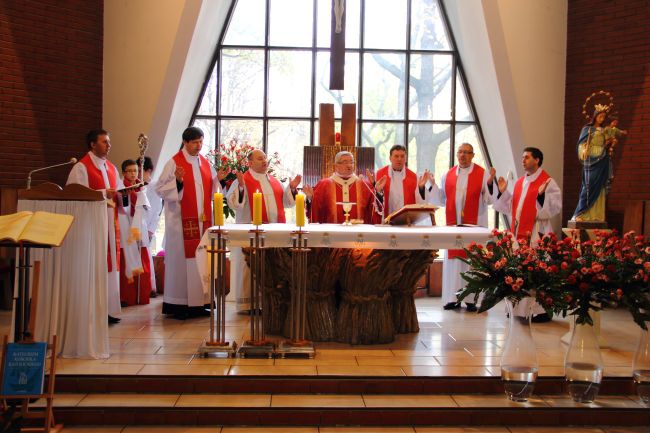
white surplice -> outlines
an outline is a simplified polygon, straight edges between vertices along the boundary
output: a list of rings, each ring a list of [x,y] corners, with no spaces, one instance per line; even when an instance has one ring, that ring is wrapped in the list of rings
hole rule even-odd
[[[388,201],[390,212],[396,211],[400,209],[404,206],[404,186],[403,184],[407,168],[404,168],[400,171],[393,170],[392,166],[387,168],[388,176],[390,179],[390,185]],[[415,204],[422,204],[427,201],[421,196],[416,181],[415,193]],[[386,211],[383,216],[387,216]]]
[[[231,247],[230,258],[231,271],[230,272],[230,288],[235,292],[237,310],[240,311],[250,309],[251,298],[250,279],[250,270],[245,261],[241,248],[237,247]],[[235,180],[228,190],[227,199],[228,206],[235,211],[235,219],[236,223],[250,223],[252,219],[251,206],[248,199],[248,192],[245,185],[243,187],[243,192],[240,192],[238,180]],[[278,211],[274,193],[266,174],[260,174],[251,170],[250,172],[254,179],[260,183],[264,197],[264,201],[269,222],[273,223],[277,222]],[[284,188],[283,205],[285,208],[294,206],[295,202],[294,198],[288,185]],[[242,199],[240,204],[240,194],[242,194]]]
[[[204,291],[203,286],[196,265],[196,258],[185,258],[180,201],[183,197],[184,189],[177,190],[175,173],[176,167],[175,161],[171,159],[165,166],[156,185],[156,193],[164,200],[165,222],[165,262],[164,303],[180,306],[198,307],[209,303],[208,291]],[[203,209],[203,187],[198,155],[193,157],[182,148],[182,153],[187,162],[191,163],[195,185],[197,209]],[[213,184],[212,193],[222,191],[215,169],[211,167],[212,182]],[[202,233],[205,228],[199,217],[199,231]]]
[[[140,248],[148,248],[148,237],[145,219],[149,206],[146,191],[142,190],[137,193],[136,205],[130,202],[128,206],[124,208],[124,212],[118,215],[120,226],[120,246],[125,255],[121,259],[125,261],[125,275],[128,280],[134,278],[134,270],[136,275],[144,271],[144,266],[142,259]],[[135,206],[134,216],[131,216],[131,206]]]
[[[531,244],[540,239],[539,233],[546,234],[554,231],[550,220],[562,211],[562,198],[561,191],[555,180],[552,178],[545,191],[544,204],[540,205],[538,200],[535,201],[537,214],[531,235]],[[503,214],[510,215],[511,219],[511,227],[515,227],[515,219],[518,219],[521,214],[526,195],[530,184],[536,180],[543,171],[540,167],[533,175],[525,175],[522,187],[521,198],[518,203],[515,218],[511,215],[512,211],[512,207],[513,195],[507,190],[494,202],[494,209]],[[544,308],[531,298],[527,298],[520,301],[514,308],[514,313],[516,316],[527,317],[529,309],[533,315],[541,314],[545,312]]]
[[[461,273],[469,271],[469,265],[456,258],[448,259],[447,250],[444,250],[443,257],[442,296],[443,305],[448,303],[457,302],[456,292],[465,287],[466,283],[461,277]],[[456,173],[457,177],[455,202],[456,208],[457,221],[446,221],[446,225],[455,225],[462,224],[462,211],[465,205],[469,173],[470,174],[476,165],[472,163],[468,168],[456,167]],[[485,170],[482,182],[482,190],[479,204],[477,225],[483,227],[487,227],[488,223],[488,206],[492,201],[492,197],[487,186],[487,181],[489,177],[489,171]],[[441,183],[441,187],[433,185],[428,198],[433,205],[444,207],[447,203],[447,199],[444,185],[445,187],[447,172],[442,176]],[[465,300],[470,303],[476,302],[473,298],[466,298]],[[497,188],[495,184],[493,188]]]
[[[108,238],[111,246],[110,253],[113,266],[113,270],[108,273],[108,315],[117,316],[121,313],[119,285],[119,269],[115,250],[116,240],[116,232],[114,216],[114,208],[107,206],[106,210],[108,219]],[[84,163],[78,162],[73,167],[68,177],[66,184],[80,184],[89,187],[88,174]],[[100,190],[105,193],[106,189],[110,188],[105,160],[98,157],[91,152],[88,153],[93,164],[101,171],[104,180],[105,188]],[[119,177],[119,173],[116,173],[116,180],[117,184],[116,189],[122,189],[124,185]]]
[[[146,194],[150,207],[147,211],[145,217],[145,221],[148,233],[143,233],[143,245],[146,245],[149,250],[149,255],[151,274],[151,287],[154,292],[157,291],[152,252],[152,246],[156,244],[156,233],[163,208],[163,202],[156,192],[157,181],[151,181],[146,188]],[[147,235],[151,232],[151,236]]]

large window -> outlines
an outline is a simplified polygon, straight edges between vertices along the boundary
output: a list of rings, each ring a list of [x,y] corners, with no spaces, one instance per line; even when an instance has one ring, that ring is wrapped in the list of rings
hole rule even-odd
[[[377,168],[387,164],[389,148],[395,144],[406,144],[409,154],[408,167],[419,173],[427,169],[434,171],[437,182],[455,162],[455,148],[466,141],[475,147],[475,162],[483,166],[489,165],[479,126],[466,88],[461,65],[439,0],[346,0],[346,45],[344,90],[329,90],[331,0],[236,0],[215,54],[214,65],[193,118],[193,123],[206,131],[206,153],[217,144],[235,139],[263,148],[267,153],[278,152],[287,173],[292,176],[302,172],[303,147],[317,145],[319,103],[333,103],[338,128],[343,103],[357,103],[357,145],[374,147]],[[444,211],[437,215],[438,224],[444,224]]]

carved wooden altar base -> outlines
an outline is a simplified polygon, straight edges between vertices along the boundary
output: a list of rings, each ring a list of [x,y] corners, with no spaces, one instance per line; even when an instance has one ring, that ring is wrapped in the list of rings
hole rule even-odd
[[[393,341],[397,333],[418,332],[419,328],[413,296],[417,281],[437,255],[436,250],[384,250],[328,248],[312,248],[308,254],[307,307],[306,338],[315,341],[334,341],[352,344],[379,344]],[[291,294],[291,257],[286,248],[268,248],[266,256],[266,279],[264,283],[264,303],[268,310],[265,316],[265,328],[269,334],[290,336],[291,317],[288,313]]]

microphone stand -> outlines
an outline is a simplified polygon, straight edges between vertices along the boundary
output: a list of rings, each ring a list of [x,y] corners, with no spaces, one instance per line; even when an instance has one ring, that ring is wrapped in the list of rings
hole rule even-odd
[[[71,158],[69,161],[62,163],[50,166],[32,170],[28,173],[26,189],[30,189],[31,187],[31,182],[32,174],[36,172],[46,170],[48,169],[75,163],[77,162],[77,158]]]

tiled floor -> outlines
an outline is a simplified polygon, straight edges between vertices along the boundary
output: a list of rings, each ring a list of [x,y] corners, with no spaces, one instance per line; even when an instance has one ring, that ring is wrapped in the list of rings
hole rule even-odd
[[[388,344],[365,346],[352,346],[340,343],[316,343],[316,359],[241,359],[203,358],[197,354],[197,349],[208,336],[209,318],[199,318],[181,321],[160,314],[162,297],[157,297],[150,305],[123,308],[122,323],[110,327],[110,359],[100,360],[61,359],[57,363],[58,374],[181,375],[293,375],[450,376],[484,376],[499,375],[499,357],[504,344],[507,322],[503,308],[497,306],[487,313],[477,314],[464,311],[443,311],[440,298],[423,298],[416,301],[421,329],[419,333],[398,335],[394,342]],[[602,334],[610,346],[601,351],[606,365],[605,376],[631,376],[632,359],[639,332],[626,311],[605,310],[602,315]],[[563,362],[566,345],[559,340],[569,329],[569,319],[556,318],[550,323],[532,325],[542,377],[563,375]],[[249,318],[234,313],[232,304],[228,302],[226,336],[240,345],[249,334]]]

